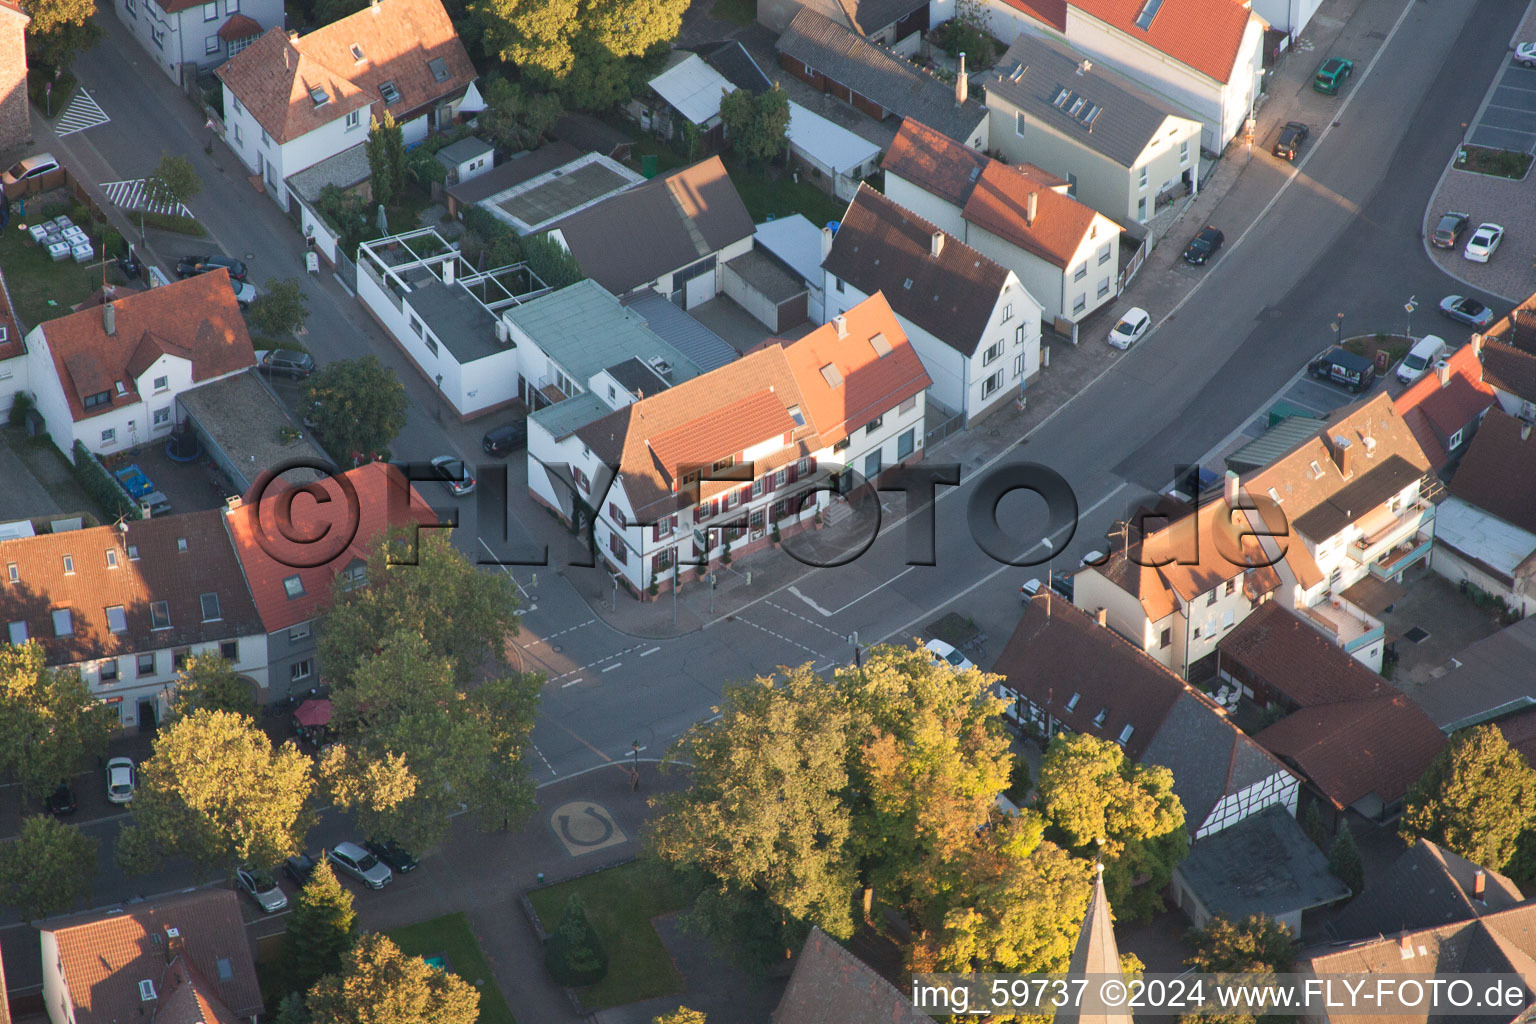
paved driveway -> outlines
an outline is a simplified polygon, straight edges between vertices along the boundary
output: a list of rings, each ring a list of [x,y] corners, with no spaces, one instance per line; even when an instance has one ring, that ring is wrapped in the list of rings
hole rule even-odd
[[[19,457],[5,443],[0,443],[0,480],[5,480],[5,486],[0,489],[0,522],[54,514],[62,511],[45,488],[33,476]]]
[[[1487,105],[1471,129],[1468,137],[1472,145],[1530,153],[1536,152],[1536,69],[1527,69],[1509,61],[1503,69],[1493,88]]]

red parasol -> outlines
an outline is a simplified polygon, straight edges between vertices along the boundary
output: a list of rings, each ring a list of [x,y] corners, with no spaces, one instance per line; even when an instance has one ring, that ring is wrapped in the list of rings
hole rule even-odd
[[[295,711],[293,717],[296,723],[305,727],[314,727],[328,724],[332,715],[332,703],[326,699],[313,699],[304,701]]]

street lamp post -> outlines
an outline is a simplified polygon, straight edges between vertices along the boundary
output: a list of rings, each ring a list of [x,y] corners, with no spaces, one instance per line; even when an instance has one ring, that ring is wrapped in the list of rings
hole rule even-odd
[[[1345,314],[1342,312],[1336,314],[1335,322],[1331,326],[1333,330],[1338,336],[1339,343],[1342,343],[1345,339],[1344,326]]]
[[[440,423],[442,419],[443,396],[442,385],[443,375],[439,373],[435,378],[437,393],[437,419]]]
[[[1411,317],[1416,308],[1417,303],[1416,296],[1412,296],[1405,305],[1404,308],[1407,314],[1406,329],[1405,333],[1408,341],[1411,344],[1413,340],[1411,333]]]
[[[632,754],[633,758],[632,765],[632,790],[637,790],[640,778],[638,770],[638,755],[640,751],[640,745],[637,739],[632,744]]]

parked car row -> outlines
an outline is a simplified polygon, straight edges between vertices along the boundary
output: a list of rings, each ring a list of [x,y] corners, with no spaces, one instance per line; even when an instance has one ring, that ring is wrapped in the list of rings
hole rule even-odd
[[[1487,264],[1501,243],[1505,229],[1500,224],[1485,222],[1478,225],[1467,240],[1463,249],[1464,259]],[[1430,238],[1431,244],[1439,249],[1456,249],[1462,235],[1470,225],[1470,214],[1458,211],[1448,211],[1442,215]]]
[[[348,876],[374,890],[381,890],[392,882],[396,873],[403,874],[415,870],[419,863],[416,858],[392,840],[372,839],[363,844],[346,841],[324,851],[321,856],[341,874]],[[246,894],[264,913],[274,913],[288,907],[288,898],[271,873],[246,865],[236,872],[236,888]],[[281,870],[295,886],[302,889],[317,867],[317,859],[306,852],[287,857]]]

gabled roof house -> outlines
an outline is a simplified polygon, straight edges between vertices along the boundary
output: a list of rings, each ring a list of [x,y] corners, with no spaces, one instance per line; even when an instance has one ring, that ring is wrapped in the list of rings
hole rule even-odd
[[[1529,422],[1536,422],[1536,293],[1483,333],[1472,335],[1472,347],[1477,351],[1482,364],[1482,380],[1493,388],[1504,412]]]
[[[907,118],[883,160],[886,195],[1014,272],[1026,290],[1040,303],[1044,319],[1076,323],[1119,296],[1119,224],[1068,195],[1068,183],[1030,164],[1008,165],[955,142],[913,118]]]
[[[280,0],[113,0],[114,11],[122,25],[144,50],[159,71],[178,84],[190,81],[250,46],[265,30],[283,27],[285,10]]]
[[[1497,390],[1484,380],[1477,346],[1469,344],[1463,346],[1415,382],[1394,400],[1394,406],[1412,431],[1436,472],[1442,471],[1465,451],[1487,411],[1498,403]]]
[[[283,210],[290,206],[289,177],[364,144],[371,120],[390,112],[400,124],[406,144],[418,143],[430,131],[449,127],[475,78],[475,70],[440,0],[370,0],[369,7],[294,39],[276,27],[217,69],[227,94],[225,140]]]
[[[176,396],[195,387],[246,370],[255,364],[254,350],[226,270],[220,269],[143,292],[131,293],[39,325],[27,335],[28,375],[38,408],[56,445],[68,452],[77,440],[94,453],[124,450],[169,434],[175,425]]]
[[[926,219],[862,184],[835,233],[824,228],[824,304],[828,315],[844,312],[878,292],[885,296],[934,382],[928,398],[968,422],[1000,408],[1011,398],[1017,398],[1039,367],[1040,306],[1015,273]]]

